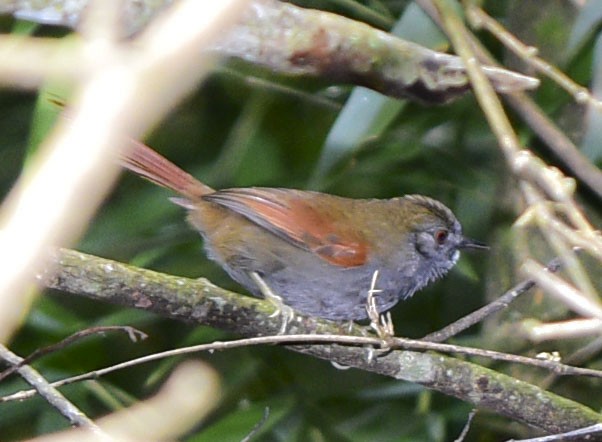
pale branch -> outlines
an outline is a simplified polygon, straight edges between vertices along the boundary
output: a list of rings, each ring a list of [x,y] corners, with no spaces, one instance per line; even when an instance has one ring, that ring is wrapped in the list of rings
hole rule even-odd
[[[88,21],[88,29],[100,32],[94,37],[79,40],[79,46],[88,57],[73,57],[71,65],[85,66],[86,74],[72,82],[68,80],[74,95],[68,118],[59,119],[36,150],[28,153],[28,168],[12,187],[0,210],[0,267],[4,270],[0,279],[0,342],[7,340],[17,326],[30,303],[24,293],[31,283],[32,276],[44,265],[41,258],[52,244],[67,244],[79,234],[116,179],[117,171],[114,159],[123,145],[124,136],[137,137],[154,125],[180,100],[193,89],[209,70],[212,58],[198,55],[199,48],[208,46],[214,37],[235,19],[245,0],[224,0],[220,2],[200,2],[192,0],[181,0],[160,20],[156,20],[133,42],[122,43],[112,40],[113,30],[103,28],[101,19],[97,28]],[[10,54],[19,54],[24,47],[36,46],[37,38],[18,38],[12,36],[0,38],[0,85],[11,84],[9,79],[24,78],[30,86],[44,84],[50,77],[59,82],[59,77],[43,75],[40,69],[51,57],[45,56],[22,60],[23,71],[12,71]],[[118,4],[119,0],[95,1],[89,15],[110,19],[111,4]],[[64,172],[69,164],[78,164],[68,173]]]
[[[568,242],[555,232],[547,228],[544,219],[559,220],[558,215],[549,209],[554,206],[548,203],[554,202],[556,206],[561,207],[567,219],[566,226],[591,244],[593,249],[598,249],[602,243],[576,203],[573,196],[575,188],[573,180],[565,177],[557,169],[547,166],[544,162],[522,147],[520,141],[503,109],[501,103],[492,86],[484,74],[471,42],[471,35],[456,12],[452,0],[432,0],[455,50],[465,61],[477,101],[481,107],[511,170],[520,180],[520,189],[530,211],[537,207],[536,222],[546,241],[563,262],[573,269],[567,273],[572,280],[563,287],[569,288],[575,285],[577,290],[563,290],[564,300],[570,299],[565,295],[570,294],[571,304],[581,306],[587,298],[592,286],[589,276],[572,256],[574,244]],[[595,302],[588,302],[587,316],[602,316],[601,310]],[[552,287],[558,295],[558,286],[549,283],[544,289],[549,292]],[[544,267],[537,263],[537,271]],[[578,311],[583,314],[585,308]]]
[[[286,2],[274,0],[253,0],[231,31],[226,32],[210,49],[222,56],[237,58],[288,75],[305,75],[316,76],[335,82],[364,86],[394,98],[410,98],[429,103],[445,103],[466,93],[470,87],[464,64],[459,57],[431,50],[360,22],[324,11],[301,8]],[[0,0],[0,10],[31,21],[77,27],[87,0],[72,1],[68,13],[55,5],[49,6],[44,1],[15,3],[12,9],[6,5],[3,10]],[[484,71],[498,92],[511,93],[535,88],[540,84],[538,79],[498,67],[484,67]],[[132,13],[134,3],[130,0],[124,3],[122,21],[128,34],[139,31],[141,26],[170,2],[157,0],[144,2],[139,17]]]
[[[593,106],[598,110],[602,110],[602,102],[593,97],[589,90],[585,87],[578,84],[574,81],[557,67],[538,56],[538,48],[527,45],[509,31],[499,22],[489,15],[481,8],[467,1],[465,8],[466,17],[472,27],[476,29],[485,29],[492,34],[509,50],[529,66],[534,69],[540,74],[548,77],[571,95],[578,104],[588,104]]]
[[[576,178],[600,199],[602,199],[602,172],[590,162],[565,133],[560,130],[557,126],[527,94],[518,92],[513,94],[508,94],[504,96],[505,101],[521,116],[524,121],[545,144],[548,148]],[[467,31],[471,46],[479,60],[486,65],[493,66],[498,64],[488,52],[480,41],[472,34]],[[417,4],[422,8],[427,15],[443,29],[441,18],[432,0],[417,0]]]
[[[342,82],[366,87],[395,98],[408,98],[429,103],[444,103],[462,95],[471,88],[464,64],[459,57],[431,50],[354,20],[323,11],[301,8],[289,3],[273,0],[254,0],[241,19],[224,39],[217,41],[214,47],[221,54],[242,59],[287,74],[314,75],[337,82]],[[509,93],[537,87],[540,83],[537,79],[497,67],[485,67],[484,71],[498,92]]]
[[[229,330],[245,336],[262,336],[276,334],[281,326],[280,318],[270,317],[274,306],[264,301],[224,290],[203,279],[195,280],[166,275],[71,251],[62,250],[54,253],[55,272],[39,276],[46,286],[90,298],[155,312],[167,317]],[[290,349],[341,364],[420,384],[424,386],[492,410],[500,414],[549,432],[569,431],[598,423],[602,416],[582,405],[511,377],[477,365],[439,354],[395,350],[371,359],[367,357],[371,349],[338,344],[288,345]],[[298,317],[289,324],[288,331],[291,335],[306,333],[333,334],[342,331],[338,324],[313,318]]]
[[[195,361],[187,361],[175,368],[156,394],[144,400],[100,418],[96,422],[104,434],[102,438],[97,435],[82,429],[72,429],[35,438],[35,442],[106,442],[183,440],[218,404],[220,386],[218,374],[206,364]]]
[[[482,321],[487,317],[505,308],[518,297],[528,291],[535,286],[535,282],[531,278],[521,282],[490,303],[468,315],[467,315],[439,330],[431,333],[423,337],[424,340],[432,342],[443,342],[472,326]],[[546,267],[547,272],[555,273],[560,267],[560,261],[556,258],[549,263]]]
[[[537,137],[541,139],[545,145],[573,175],[602,201],[602,173],[578,148],[571,140],[543,111],[527,94],[518,93],[511,95],[505,95],[505,100],[521,117],[526,124],[533,130]]]
[[[587,427],[571,431],[539,437],[519,440],[512,439],[505,442],[559,442],[571,440],[577,441],[580,440],[597,440],[591,436],[602,434],[602,424],[598,423]]]
[[[0,344],[0,360],[4,361],[11,366],[19,366],[16,370],[21,377],[28,383],[47,401],[56,409],[73,425],[90,430],[100,436],[104,433],[96,426],[96,424],[52,386],[48,382],[38,371],[27,365],[22,365],[24,359],[12,352],[3,345]]]
[[[482,321],[489,316],[508,307],[508,305],[521,295],[529,291],[536,284],[531,280],[525,280],[506,292],[500,297],[488,304],[463,317],[439,330],[426,335],[421,339],[431,342],[443,342]]]
[[[0,0],[0,14],[12,14],[18,19],[53,25],[75,27],[79,24],[82,16],[91,0]],[[173,2],[172,0],[121,0],[122,8],[120,20],[124,33],[131,34],[138,31],[146,25],[155,15]]]

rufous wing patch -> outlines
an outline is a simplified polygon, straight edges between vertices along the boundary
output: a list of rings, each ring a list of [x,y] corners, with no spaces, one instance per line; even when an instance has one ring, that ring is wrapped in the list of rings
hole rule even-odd
[[[366,264],[368,249],[366,242],[348,226],[343,226],[324,210],[319,210],[308,196],[303,196],[302,192],[286,189],[258,188],[241,188],[239,189],[221,190],[204,196],[203,199],[219,204],[244,216],[253,222],[292,244],[314,253],[331,264],[343,267],[354,267]]]

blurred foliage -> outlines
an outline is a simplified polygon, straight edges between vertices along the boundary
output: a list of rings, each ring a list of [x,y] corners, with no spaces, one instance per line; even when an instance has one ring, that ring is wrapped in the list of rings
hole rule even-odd
[[[347,98],[364,92],[312,79],[280,77],[233,60],[222,66],[145,139],[148,143],[179,165],[214,187],[265,186],[312,188],[351,197],[387,197],[418,192],[439,199],[454,210],[468,235],[495,246],[490,256],[465,254],[451,274],[393,310],[397,335],[420,337],[471,311],[516,282],[511,255],[507,251],[516,209],[513,182],[472,94],[442,108],[371,98],[372,104]],[[269,415],[254,440],[277,441],[452,441],[460,432],[471,406],[417,386],[353,370],[341,371],[331,365],[278,348],[252,348],[196,356],[216,367],[223,379],[223,398],[215,413],[184,440],[191,441],[238,441],[248,434],[269,407]],[[217,330],[170,321],[142,312],[114,307],[58,293],[46,293],[40,297],[10,346],[21,355],[55,342],[77,330],[94,325],[126,324],[141,328],[150,338],[136,345],[120,334],[90,338],[35,364],[50,380],[80,373],[153,352],[218,339],[235,338]],[[100,209],[77,249],[173,274],[207,277],[220,286],[238,289],[224,272],[205,258],[199,236],[186,225],[182,210],[168,201],[169,192],[126,174]],[[49,128],[58,111],[32,92],[18,92],[0,89],[0,194],[6,195],[28,156]],[[170,360],[123,371],[99,380],[66,387],[65,394],[90,416],[100,416],[153,393],[177,361]],[[541,48],[543,54],[561,54],[571,33],[574,20],[566,19],[566,2],[549,2],[541,16],[541,2],[487,2],[485,6],[500,20],[529,30],[528,43]],[[7,442],[68,426],[64,419],[41,399],[0,405],[0,439]],[[303,0],[298,5],[331,10],[388,30],[397,22],[411,2],[396,0]],[[600,56],[592,70],[592,56],[598,33],[581,33],[570,42],[578,50],[554,62],[587,85],[599,69]],[[528,434],[524,428],[484,412],[477,416],[467,440],[491,441]],[[359,124],[375,115],[379,117],[349,140],[340,159],[323,147],[334,126]],[[536,94],[539,105],[557,119],[572,105],[567,95],[548,82]],[[591,380],[565,380],[551,388],[594,407],[601,408],[600,395],[591,395]],[[456,340],[498,347],[517,330],[496,334],[503,329],[498,322],[495,327],[475,327]],[[37,35],[60,34],[68,31],[29,26],[2,16],[0,26],[2,32],[33,32]],[[565,129],[579,139],[588,131],[583,119],[573,118]],[[545,148],[532,139],[529,130],[516,122],[524,141],[549,158]],[[15,375],[0,385],[0,395],[24,386]],[[436,31],[423,15],[412,19],[414,29]],[[506,56],[493,38],[481,36],[502,61]],[[48,85],[40,96],[66,93],[60,85]],[[331,160],[337,164],[316,179],[317,166]],[[531,355],[549,347],[520,344]],[[506,321],[529,314],[521,309],[506,314]],[[533,382],[541,381],[546,374],[527,372]],[[600,204],[582,198],[593,214]],[[542,298],[528,297],[524,302],[529,307]],[[596,3],[598,28],[602,4]]]

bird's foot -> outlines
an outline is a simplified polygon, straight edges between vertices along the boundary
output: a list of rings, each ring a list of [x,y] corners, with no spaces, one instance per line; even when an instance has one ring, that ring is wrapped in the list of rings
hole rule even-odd
[[[292,322],[295,317],[295,311],[289,306],[285,304],[280,296],[276,295],[259,274],[255,272],[251,272],[250,275],[253,280],[258,287],[265,299],[275,306],[275,311],[269,317],[274,317],[281,316],[282,320],[282,324],[278,333],[280,335],[285,334],[289,323]]]
[[[392,321],[390,313],[381,314],[378,309],[376,302],[376,296],[374,296],[382,290],[375,289],[378,276],[378,271],[375,271],[372,279],[370,290],[369,288],[366,304],[366,309],[370,323],[370,328],[376,332],[378,336],[382,341],[381,346],[382,349],[389,349],[391,340],[395,335]]]

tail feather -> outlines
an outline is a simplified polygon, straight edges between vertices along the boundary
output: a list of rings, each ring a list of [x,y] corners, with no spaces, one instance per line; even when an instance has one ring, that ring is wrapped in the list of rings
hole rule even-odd
[[[212,188],[202,183],[192,176],[147,146],[137,140],[132,140],[132,145],[129,151],[123,154],[121,158],[121,162],[124,167],[144,178],[161,186],[170,189],[187,198],[192,200],[196,200],[202,196],[215,192]]]

